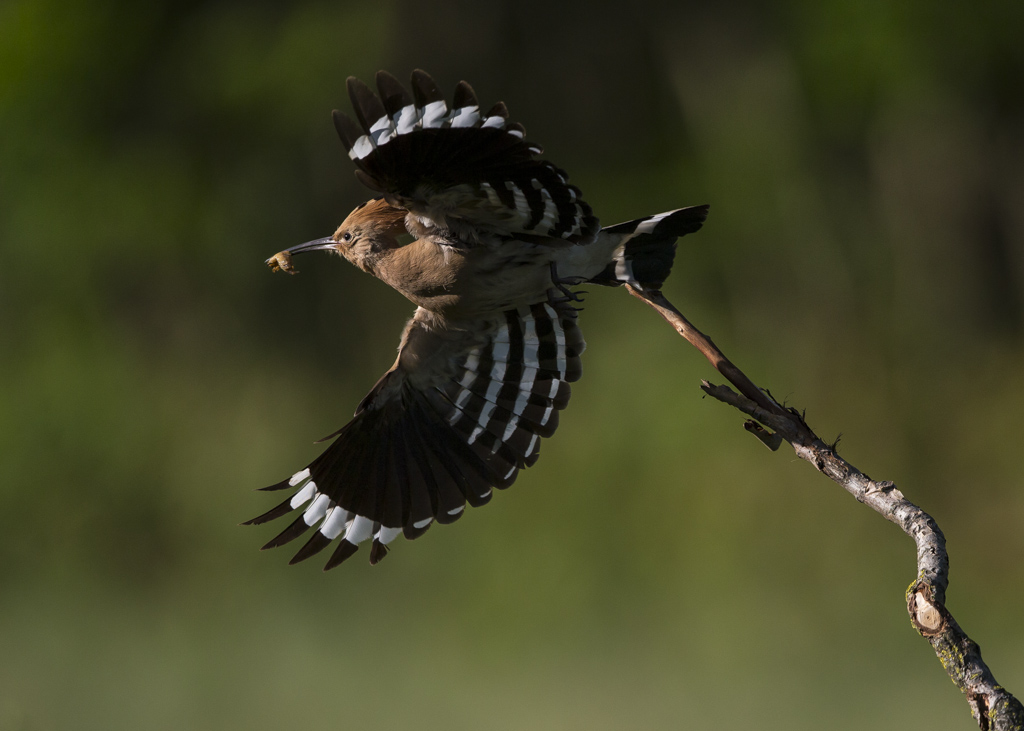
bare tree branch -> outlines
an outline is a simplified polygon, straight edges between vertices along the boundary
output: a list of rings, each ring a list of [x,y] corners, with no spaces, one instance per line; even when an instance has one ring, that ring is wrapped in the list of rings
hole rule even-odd
[[[774,451],[783,440],[790,443],[797,455],[844,488],[858,501],[867,505],[900,528],[916,542],[918,575],[906,592],[907,608],[913,625],[930,643],[950,677],[965,695],[973,716],[982,731],[1024,731],[1024,706],[1012,695],[999,685],[982,659],[979,646],[963,631],[945,607],[945,595],[948,584],[948,561],[944,536],[932,517],[905,498],[892,482],[879,482],[871,479],[840,456],[811,430],[798,412],[784,407],[759,388],[718,349],[711,340],[696,328],[658,291],[644,291],[628,286],[630,293],[653,307],[685,338],[706,356],[714,367],[741,392],[703,381],[701,388],[709,395],[736,408],[752,418],[744,427]]]

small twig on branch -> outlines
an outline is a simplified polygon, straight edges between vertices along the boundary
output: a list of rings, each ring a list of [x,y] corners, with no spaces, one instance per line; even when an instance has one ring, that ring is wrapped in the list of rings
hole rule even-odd
[[[697,348],[722,375],[741,392],[703,381],[701,388],[709,395],[736,408],[773,432],[769,433],[756,423],[748,421],[744,427],[773,450],[784,440],[790,443],[797,455],[844,488],[859,502],[866,504],[913,538],[917,547],[918,576],[907,590],[906,601],[912,624],[930,643],[950,677],[966,696],[972,713],[982,731],[1024,731],[1024,705],[998,684],[982,659],[979,646],[966,635],[945,607],[945,595],[948,584],[948,562],[944,536],[932,517],[905,498],[892,482],[873,481],[837,454],[834,448],[821,440],[807,425],[800,414],[779,404],[758,387],[718,349],[711,340],[696,328],[658,291],[644,291],[628,286],[629,292],[655,309],[686,339]]]

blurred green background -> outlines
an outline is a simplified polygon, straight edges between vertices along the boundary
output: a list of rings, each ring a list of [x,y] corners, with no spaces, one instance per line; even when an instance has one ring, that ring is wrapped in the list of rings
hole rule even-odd
[[[328,234],[363,197],[328,116],[347,105],[344,78],[427,68],[447,90],[466,77],[486,105],[502,99],[554,161],[569,171],[605,224],[690,204],[713,204],[705,230],[684,240],[665,293],[759,383],[807,412],[808,423],[875,479],[890,479],[936,518],[948,538],[952,568],[948,605],[1008,690],[1024,695],[1024,492],[1020,471],[1024,370],[1024,3],[861,0],[703,3],[495,2],[263,3],[10,0],[0,6],[0,438],[0,729],[247,729],[389,727],[427,729],[974,728],[965,702],[907,618],[902,594],[915,575],[913,542],[785,450],[772,454],[742,431],[740,414],[701,396],[699,381],[717,374],[652,312],[620,290],[593,291],[580,321],[590,344],[572,403],[538,465],[487,507],[396,550],[372,570],[365,553],[326,576],[319,559],[289,569],[290,552],[257,552],[279,527],[237,528],[276,501],[252,490],[305,466],[391,361],[410,304],[337,258],[309,257],[297,278],[271,274],[262,260],[286,246]]]

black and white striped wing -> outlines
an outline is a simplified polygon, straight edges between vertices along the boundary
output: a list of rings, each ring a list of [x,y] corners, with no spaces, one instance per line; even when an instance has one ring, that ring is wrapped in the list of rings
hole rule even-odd
[[[419,69],[412,74],[412,95],[391,75],[383,71],[377,73],[378,96],[359,80],[349,77],[348,88],[357,121],[335,110],[334,123],[363,184],[384,194],[390,204],[410,210],[437,228],[459,231],[460,224],[492,234],[514,236],[519,239],[559,239],[569,243],[590,243],[600,227],[577,187],[569,184],[567,174],[551,163],[534,158],[543,150],[524,139],[524,127],[508,120],[508,112],[501,102],[483,114],[473,90],[464,80],[457,87],[450,109],[432,78]]]
[[[299,516],[263,548],[284,545],[314,528],[313,534],[291,561],[302,561],[338,541],[325,571],[351,556],[362,542],[372,538],[370,563],[377,563],[387,552],[387,547],[400,533],[411,539],[423,534],[433,522],[450,523],[463,516],[467,502],[474,507],[488,503],[493,489],[510,487],[520,470],[536,463],[541,438],[553,435],[558,423],[558,412],[568,404],[571,382],[581,377],[580,355],[586,346],[571,308],[544,303],[505,312],[465,347],[445,358],[450,366],[427,386],[417,386],[398,369],[387,373],[350,423],[341,429],[332,445],[306,468],[266,490],[294,490],[287,500],[247,524],[260,524],[297,511]]]

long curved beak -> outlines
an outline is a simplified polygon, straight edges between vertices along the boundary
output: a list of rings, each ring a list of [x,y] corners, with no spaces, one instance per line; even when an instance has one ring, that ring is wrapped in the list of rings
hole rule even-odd
[[[291,274],[297,273],[297,270],[292,267],[291,262],[291,256],[312,251],[333,249],[337,246],[337,242],[331,236],[307,242],[289,248],[276,254],[267,260],[266,264],[270,266],[273,271],[284,271]]]
[[[312,251],[330,249],[336,247],[337,243],[332,237],[325,237],[323,238],[307,242],[291,247],[285,250],[288,254],[293,255]]]

